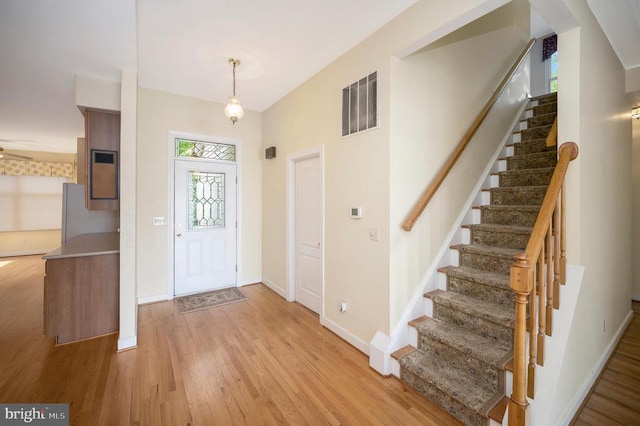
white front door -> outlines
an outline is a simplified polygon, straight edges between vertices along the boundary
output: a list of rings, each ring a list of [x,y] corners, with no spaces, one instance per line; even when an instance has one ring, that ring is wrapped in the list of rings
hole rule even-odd
[[[322,171],[319,157],[314,157],[295,162],[295,288],[296,300],[316,313],[320,313],[321,305],[322,276],[323,272],[322,261],[322,220],[323,214],[322,191]]]
[[[174,292],[176,296],[195,293],[227,287],[236,286],[236,200],[237,194],[236,165],[203,161],[175,160],[174,194],[175,218],[174,230]]]

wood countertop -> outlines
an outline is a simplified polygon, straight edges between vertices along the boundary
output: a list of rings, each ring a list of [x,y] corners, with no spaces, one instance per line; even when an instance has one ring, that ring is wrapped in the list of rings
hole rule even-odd
[[[119,232],[105,233],[86,234],[80,235],[70,240],[65,244],[44,255],[42,259],[52,259],[78,257],[103,255],[108,254],[119,253]]]

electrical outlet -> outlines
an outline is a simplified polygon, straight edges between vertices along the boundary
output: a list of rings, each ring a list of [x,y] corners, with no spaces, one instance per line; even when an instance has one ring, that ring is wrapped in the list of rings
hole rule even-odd
[[[341,301],[338,306],[339,311],[343,313],[347,311],[347,303],[343,301]]]

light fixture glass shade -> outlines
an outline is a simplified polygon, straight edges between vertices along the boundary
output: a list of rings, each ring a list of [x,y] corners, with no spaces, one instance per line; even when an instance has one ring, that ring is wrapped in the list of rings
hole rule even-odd
[[[242,103],[241,99],[235,96],[228,97],[228,103],[226,106],[224,111],[227,118],[229,118],[234,124],[244,115],[244,111],[241,104]]]
[[[640,107],[634,107],[633,109],[632,107],[632,112],[631,117],[636,119],[640,119]]]

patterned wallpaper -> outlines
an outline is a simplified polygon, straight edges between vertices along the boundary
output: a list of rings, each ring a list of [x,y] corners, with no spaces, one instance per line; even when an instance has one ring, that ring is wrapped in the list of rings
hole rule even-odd
[[[61,177],[66,177],[73,178],[75,173],[72,163],[49,162],[45,161],[19,160],[0,160],[0,175],[17,176],[38,176]]]

